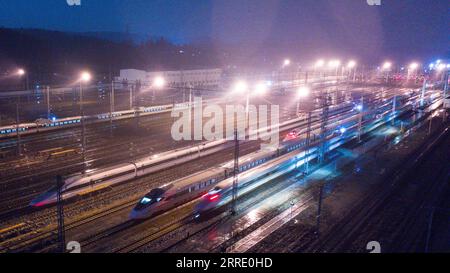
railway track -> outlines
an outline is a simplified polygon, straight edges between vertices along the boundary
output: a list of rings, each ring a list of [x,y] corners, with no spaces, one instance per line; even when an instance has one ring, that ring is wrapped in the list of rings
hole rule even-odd
[[[344,251],[352,248],[350,247],[357,239],[360,230],[369,223],[372,223],[372,217],[381,211],[382,208],[396,192],[400,192],[405,185],[404,179],[409,170],[416,167],[425,160],[431,150],[435,147],[436,143],[449,133],[448,127],[430,144],[424,143],[417,149],[413,152],[406,162],[403,162],[388,175],[385,180],[392,181],[387,188],[385,183],[379,186],[368,194],[360,198],[355,207],[350,210],[348,214],[335,224],[330,230],[324,231],[325,235],[316,240],[305,248],[300,249],[305,252],[335,252]],[[360,251],[366,248],[361,248]]]
[[[93,203],[103,200],[113,201],[127,198],[127,196],[140,196],[135,198],[129,203],[136,204],[139,197],[140,197],[151,189],[158,186],[177,179],[192,173],[200,171],[211,166],[225,162],[232,159],[233,149],[229,148],[219,157],[216,155],[211,155],[206,157],[202,160],[203,164],[198,164],[198,162],[191,162],[169,169],[150,175],[149,177],[141,178],[133,182],[133,187],[126,185],[120,185],[110,190],[93,196],[85,200],[81,200],[66,206],[65,211],[66,217],[72,214],[76,214],[80,211],[89,211],[94,206]],[[32,217],[33,225],[26,225],[26,227],[21,226],[21,230],[29,230],[32,232],[40,222],[56,222],[56,216],[55,211],[51,208],[47,208]],[[247,143],[242,145],[242,151],[243,155],[257,150],[255,143]],[[17,233],[17,230],[10,230],[9,233]],[[51,232],[57,232],[54,227]],[[4,236],[8,234],[0,234],[0,236]],[[33,237],[31,242],[35,241]],[[24,217],[25,219],[29,217]]]

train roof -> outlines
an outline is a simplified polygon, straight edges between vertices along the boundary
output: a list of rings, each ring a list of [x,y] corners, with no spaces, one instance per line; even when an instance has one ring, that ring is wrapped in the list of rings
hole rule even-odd
[[[242,165],[246,163],[247,162],[253,161],[253,160],[261,155],[265,155],[269,152],[271,151],[275,151],[277,149],[269,148],[264,148],[266,149],[261,149],[257,151],[251,153],[241,157],[239,157],[239,165]],[[232,160],[220,165],[224,168],[233,168],[234,164],[234,160]]]
[[[219,167],[215,167],[202,171],[198,172],[183,178],[173,181],[172,183],[177,190],[184,188],[188,186],[191,186],[197,182],[202,182],[216,176],[221,173],[224,172],[224,169]]]

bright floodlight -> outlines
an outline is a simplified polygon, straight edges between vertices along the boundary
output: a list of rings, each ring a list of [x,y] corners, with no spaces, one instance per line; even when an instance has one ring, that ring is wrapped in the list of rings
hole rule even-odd
[[[411,63],[409,67],[411,71],[412,70],[416,70],[419,66],[419,64],[414,62],[415,63]]]
[[[18,75],[21,76],[25,75],[25,73],[26,73],[24,69],[18,69],[17,72]]]
[[[350,61],[349,62],[347,65],[348,68],[354,68],[356,66],[356,62],[352,60]]]
[[[317,61],[315,65],[316,68],[323,67],[325,63],[325,61],[321,59]]]
[[[255,92],[257,95],[261,95],[267,92],[268,87],[267,83],[258,83],[255,87]]]
[[[442,63],[441,63],[437,66],[437,70],[440,71],[444,70],[447,66],[446,64]]]
[[[92,77],[90,73],[85,71],[81,73],[80,80],[84,82],[88,82],[90,81]]]
[[[237,82],[236,82],[233,88],[233,92],[242,93],[247,91],[248,87],[247,83],[244,81],[239,81]]]
[[[307,87],[303,86],[304,87],[300,87],[298,90],[298,96],[302,98],[307,97],[309,95],[310,91],[311,90]]]
[[[336,68],[340,66],[340,61],[338,60],[331,60],[328,64],[329,67],[332,68]]]
[[[164,78],[160,77],[157,77],[155,78],[153,83],[154,87],[159,88],[163,88],[165,86],[165,82]]]
[[[383,69],[386,70],[390,69],[392,65],[392,63],[390,62],[385,62],[383,65]]]
[[[291,63],[290,59],[285,59],[283,63],[283,66],[289,66]]]

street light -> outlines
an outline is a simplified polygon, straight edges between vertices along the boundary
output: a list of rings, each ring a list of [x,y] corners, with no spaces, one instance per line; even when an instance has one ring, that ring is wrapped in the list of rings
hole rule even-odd
[[[315,64],[315,68],[320,68],[324,66],[325,62],[323,59],[318,60]]]
[[[159,89],[164,87],[165,86],[165,82],[164,78],[160,77],[157,77],[155,78],[153,83],[154,87],[159,88]]]
[[[413,71],[417,69],[419,66],[419,64],[415,62],[410,64],[409,69]]]
[[[352,69],[356,66],[356,62],[352,60],[348,62],[347,67],[347,68]]]
[[[255,86],[255,94],[260,95],[262,95],[266,93],[268,89],[268,84],[263,82],[259,83]]]
[[[232,91],[236,93],[242,93],[247,91],[248,89],[248,84],[244,81],[240,80],[242,81],[239,81],[235,83],[233,88]]]
[[[17,71],[17,75],[22,76],[26,74],[25,70],[23,69],[18,69]]]
[[[410,64],[408,68],[408,79],[412,76],[411,74],[416,71],[416,70],[419,66],[419,64],[415,62],[414,62]]]
[[[301,86],[297,91],[297,109],[296,113],[298,117],[300,109],[300,101],[303,97],[304,98],[308,97],[310,93],[310,89],[306,86]]]
[[[357,63],[356,65],[356,61],[352,60],[350,60],[347,65],[347,68],[350,69],[349,73],[349,77],[351,74],[353,69],[353,75],[352,80],[355,81],[356,77],[356,68],[355,70]]]
[[[323,59],[319,59],[314,65],[314,74],[316,77],[317,72],[317,68],[318,69],[322,68],[325,64],[325,61]],[[319,75],[320,77],[320,72]]]
[[[80,86],[80,111],[82,127],[82,150],[83,162],[85,162],[85,151],[86,147],[85,128],[84,116],[83,99],[83,83],[88,83],[91,79],[92,77],[90,73],[86,71],[82,71],[80,75],[79,82]]]
[[[382,70],[385,71],[386,81],[387,83],[389,80],[389,71],[391,70],[392,64],[391,62],[388,61],[384,62],[384,63],[382,67]]]
[[[80,81],[86,83],[90,81],[92,77],[90,73],[86,71],[85,71],[83,72],[82,72],[80,77]]]
[[[392,67],[392,63],[390,62],[385,62],[382,67],[383,70],[388,70]]]
[[[156,89],[163,89],[166,84],[165,79],[163,77],[159,76],[153,80],[152,92],[153,90],[152,102],[154,102],[156,96],[155,91],[156,93]]]
[[[328,67],[331,69],[335,69],[335,75],[337,78],[338,73],[338,70],[341,63],[339,60],[331,60],[330,62],[329,60]]]
[[[289,66],[291,63],[290,59],[285,59],[283,63],[283,67]]]

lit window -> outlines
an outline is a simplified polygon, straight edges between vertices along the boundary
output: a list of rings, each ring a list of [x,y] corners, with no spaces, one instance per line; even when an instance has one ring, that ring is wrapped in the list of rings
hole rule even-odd
[[[140,203],[145,205],[146,204],[150,203],[151,202],[151,198],[144,197],[144,199],[143,197]]]

